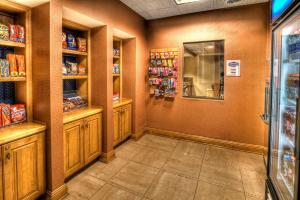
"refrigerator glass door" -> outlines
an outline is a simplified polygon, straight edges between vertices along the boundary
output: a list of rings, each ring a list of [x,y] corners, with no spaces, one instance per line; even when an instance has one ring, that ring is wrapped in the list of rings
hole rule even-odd
[[[295,176],[296,170],[296,145],[295,141],[298,136],[296,133],[296,121],[297,115],[296,113],[297,101],[299,94],[299,86],[300,42],[300,9],[297,12],[278,28],[273,33],[273,66],[272,89],[272,96],[271,137],[271,143],[270,178],[279,197],[284,200],[292,200],[296,199],[296,181],[299,179]]]

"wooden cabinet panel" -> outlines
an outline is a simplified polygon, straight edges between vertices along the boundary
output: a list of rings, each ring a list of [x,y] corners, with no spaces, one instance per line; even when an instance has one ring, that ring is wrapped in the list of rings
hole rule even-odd
[[[35,199],[40,195],[45,192],[45,152],[44,133],[40,133],[42,134],[35,135],[4,145],[3,154],[2,154],[4,162],[3,169],[3,176],[4,192],[5,200],[12,200]]]
[[[114,109],[113,110],[113,115],[114,131],[114,145],[116,145],[120,142],[122,138],[121,137],[121,110],[120,108],[116,108]]]
[[[83,133],[84,125],[82,120],[79,120],[68,124],[64,126],[64,163],[65,177],[67,177],[73,173],[78,170],[84,165],[83,152]]]
[[[122,112],[122,138],[125,139],[131,134],[132,130],[132,113],[131,115],[132,111],[131,104],[127,104],[129,105],[124,106]]]
[[[101,145],[102,133],[102,127],[101,129],[102,123],[102,114],[98,114],[92,116],[85,119],[85,131],[84,136],[85,144],[84,142],[85,152],[85,164],[86,164],[92,161],[98,157],[101,153],[102,149]]]

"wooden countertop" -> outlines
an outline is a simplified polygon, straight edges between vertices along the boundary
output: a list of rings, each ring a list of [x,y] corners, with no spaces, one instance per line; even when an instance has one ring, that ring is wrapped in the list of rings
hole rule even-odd
[[[115,108],[125,105],[132,103],[132,100],[130,99],[124,99],[126,98],[122,99],[122,101],[117,102],[113,103],[113,108]]]
[[[101,107],[87,107],[89,108],[84,108],[68,112],[64,113],[63,116],[63,124],[69,123],[86,117],[99,113],[103,111],[103,108]]]
[[[18,124],[2,128],[0,128],[0,145],[2,145],[22,138],[27,137],[46,130],[46,126],[45,125],[32,122],[27,122],[19,124]]]

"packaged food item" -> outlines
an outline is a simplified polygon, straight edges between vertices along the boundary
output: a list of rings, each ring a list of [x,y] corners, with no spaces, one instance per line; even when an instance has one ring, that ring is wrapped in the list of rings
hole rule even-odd
[[[161,53],[157,52],[155,54],[155,59],[160,59],[160,54]]]
[[[14,54],[7,54],[7,59],[9,63],[10,75],[13,77],[18,76],[18,69],[16,59],[16,55]]]
[[[82,52],[86,52],[87,50],[87,40],[84,38],[82,38],[78,37],[77,40],[78,50]]]
[[[165,59],[169,59],[170,57],[170,53],[168,52],[164,52],[164,55]]]
[[[15,25],[9,24],[9,39],[12,41],[17,42],[18,38],[18,29],[17,25]]]
[[[26,121],[26,109],[24,104],[15,104],[17,105],[12,105],[10,106],[11,122],[13,124],[21,123]]]
[[[18,29],[17,36],[18,34],[17,41],[17,42],[24,43],[25,43],[25,30],[23,26],[19,25],[17,25],[17,31]]]
[[[160,57],[161,59],[165,59],[165,55],[164,52],[160,52]]]
[[[18,70],[18,75],[21,76],[25,76],[26,74],[25,59],[24,55],[16,55],[16,58]]]
[[[4,25],[5,24],[0,24],[0,40],[9,40],[9,30],[8,26]]]
[[[62,73],[63,75],[67,75],[68,73],[66,65],[63,63],[62,64]]]
[[[67,36],[65,32],[62,32],[62,47],[63,49],[67,49]]]
[[[1,77],[8,77],[9,75],[9,64],[8,60],[4,59],[0,59],[0,65],[1,73]]]
[[[86,73],[86,67],[82,65],[79,65],[78,68],[78,74],[81,75],[85,75]]]
[[[66,61],[66,65],[70,70],[70,74],[75,75],[79,74],[78,73],[78,67],[77,63],[72,62],[68,61]]]
[[[150,55],[151,60],[153,60],[157,57],[155,57],[155,53],[153,52],[151,52]]]
[[[2,122],[2,126],[7,126],[11,125],[11,120],[10,109],[10,105],[8,104],[0,104],[1,108],[1,114]]]
[[[73,34],[71,33],[67,33],[67,41],[68,49],[75,50],[77,50],[77,47],[76,40]]]

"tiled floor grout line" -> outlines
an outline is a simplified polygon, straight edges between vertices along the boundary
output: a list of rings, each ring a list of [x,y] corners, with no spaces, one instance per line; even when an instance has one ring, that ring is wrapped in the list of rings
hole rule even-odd
[[[195,200],[198,188],[199,180],[200,182],[200,177],[203,165],[203,164],[207,150],[207,145],[205,145],[205,147],[202,160],[200,170],[198,176],[196,187],[196,189],[194,193],[193,200]]]
[[[170,156],[167,158],[165,162],[159,170],[157,174],[154,178],[149,186],[145,192],[142,198],[146,198],[151,199],[146,196],[146,195],[154,183],[156,179],[160,177],[161,176],[163,171],[164,171],[164,167],[168,161],[171,156],[172,158],[173,153],[174,153],[179,142],[178,140],[172,152],[170,152]]]

